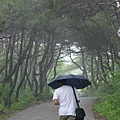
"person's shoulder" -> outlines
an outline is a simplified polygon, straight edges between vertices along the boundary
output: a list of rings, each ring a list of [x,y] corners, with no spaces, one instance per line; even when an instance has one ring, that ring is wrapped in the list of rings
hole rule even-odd
[[[58,91],[62,89],[64,87],[62,86],[54,90],[57,91]]]
[[[56,91],[58,91],[66,89],[71,89],[72,87],[68,85],[64,85],[60,87],[55,90]]]
[[[67,86],[66,87],[71,88],[73,87],[69,85],[65,85]]]
[[[72,87],[68,85],[64,85],[63,88],[64,89],[72,89]]]

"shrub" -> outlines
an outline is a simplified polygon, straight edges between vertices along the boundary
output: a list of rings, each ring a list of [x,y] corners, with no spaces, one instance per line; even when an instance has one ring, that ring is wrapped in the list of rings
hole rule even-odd
[[[99,103],[94,105],[94,110],[97,111],[108,120],[120,120],[120,101],[119,103],[120,99],[120,74],[118,73],[116,73],[115,76],[110,79],[108,87],[106,87],[106,91],[102,98],[102,101]]]

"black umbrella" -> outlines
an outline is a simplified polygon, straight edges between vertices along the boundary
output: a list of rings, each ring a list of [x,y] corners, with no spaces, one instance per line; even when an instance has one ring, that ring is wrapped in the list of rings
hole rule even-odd
[[[54,89],[60,88],[59,87],[58,81],[61,80],[66,80],[66,85],[69,85],[77,88],[78,89],[82,89],[86,87],[91,84],[89,80],[82,75],[78,75],[68,74],[70,75],[59,76],[51,81],[51,82],[47,84]]]

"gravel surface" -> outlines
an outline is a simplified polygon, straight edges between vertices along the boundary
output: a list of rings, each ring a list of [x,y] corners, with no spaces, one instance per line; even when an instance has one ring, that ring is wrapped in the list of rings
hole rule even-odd
[[[55,106],[53,103],[53,101],[47,101],[49,102],[39,104],[37,105],[32,106],[22,111],[20,111],[14,115],[14,116],[7,119],[5,120],[59,120],[58,113],[58,106]],[[81,97],[80,107],[81,105],[82,109],[83,107],[86,113],[86,115],[84,120],[95,120],[93,114],[92,109],[92,105],[95,99],[94,98],[86,97]]]

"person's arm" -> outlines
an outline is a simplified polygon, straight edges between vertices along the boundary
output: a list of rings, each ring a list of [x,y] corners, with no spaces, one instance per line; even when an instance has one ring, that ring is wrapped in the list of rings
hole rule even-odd
[[[54,99],[54,105],[59,105],[59,101],[56,99]]]
[[[57,91],[55,90],[53,95],[53,99],[54,105],[59,105],[59,102],[58,97],[59,99]]]

